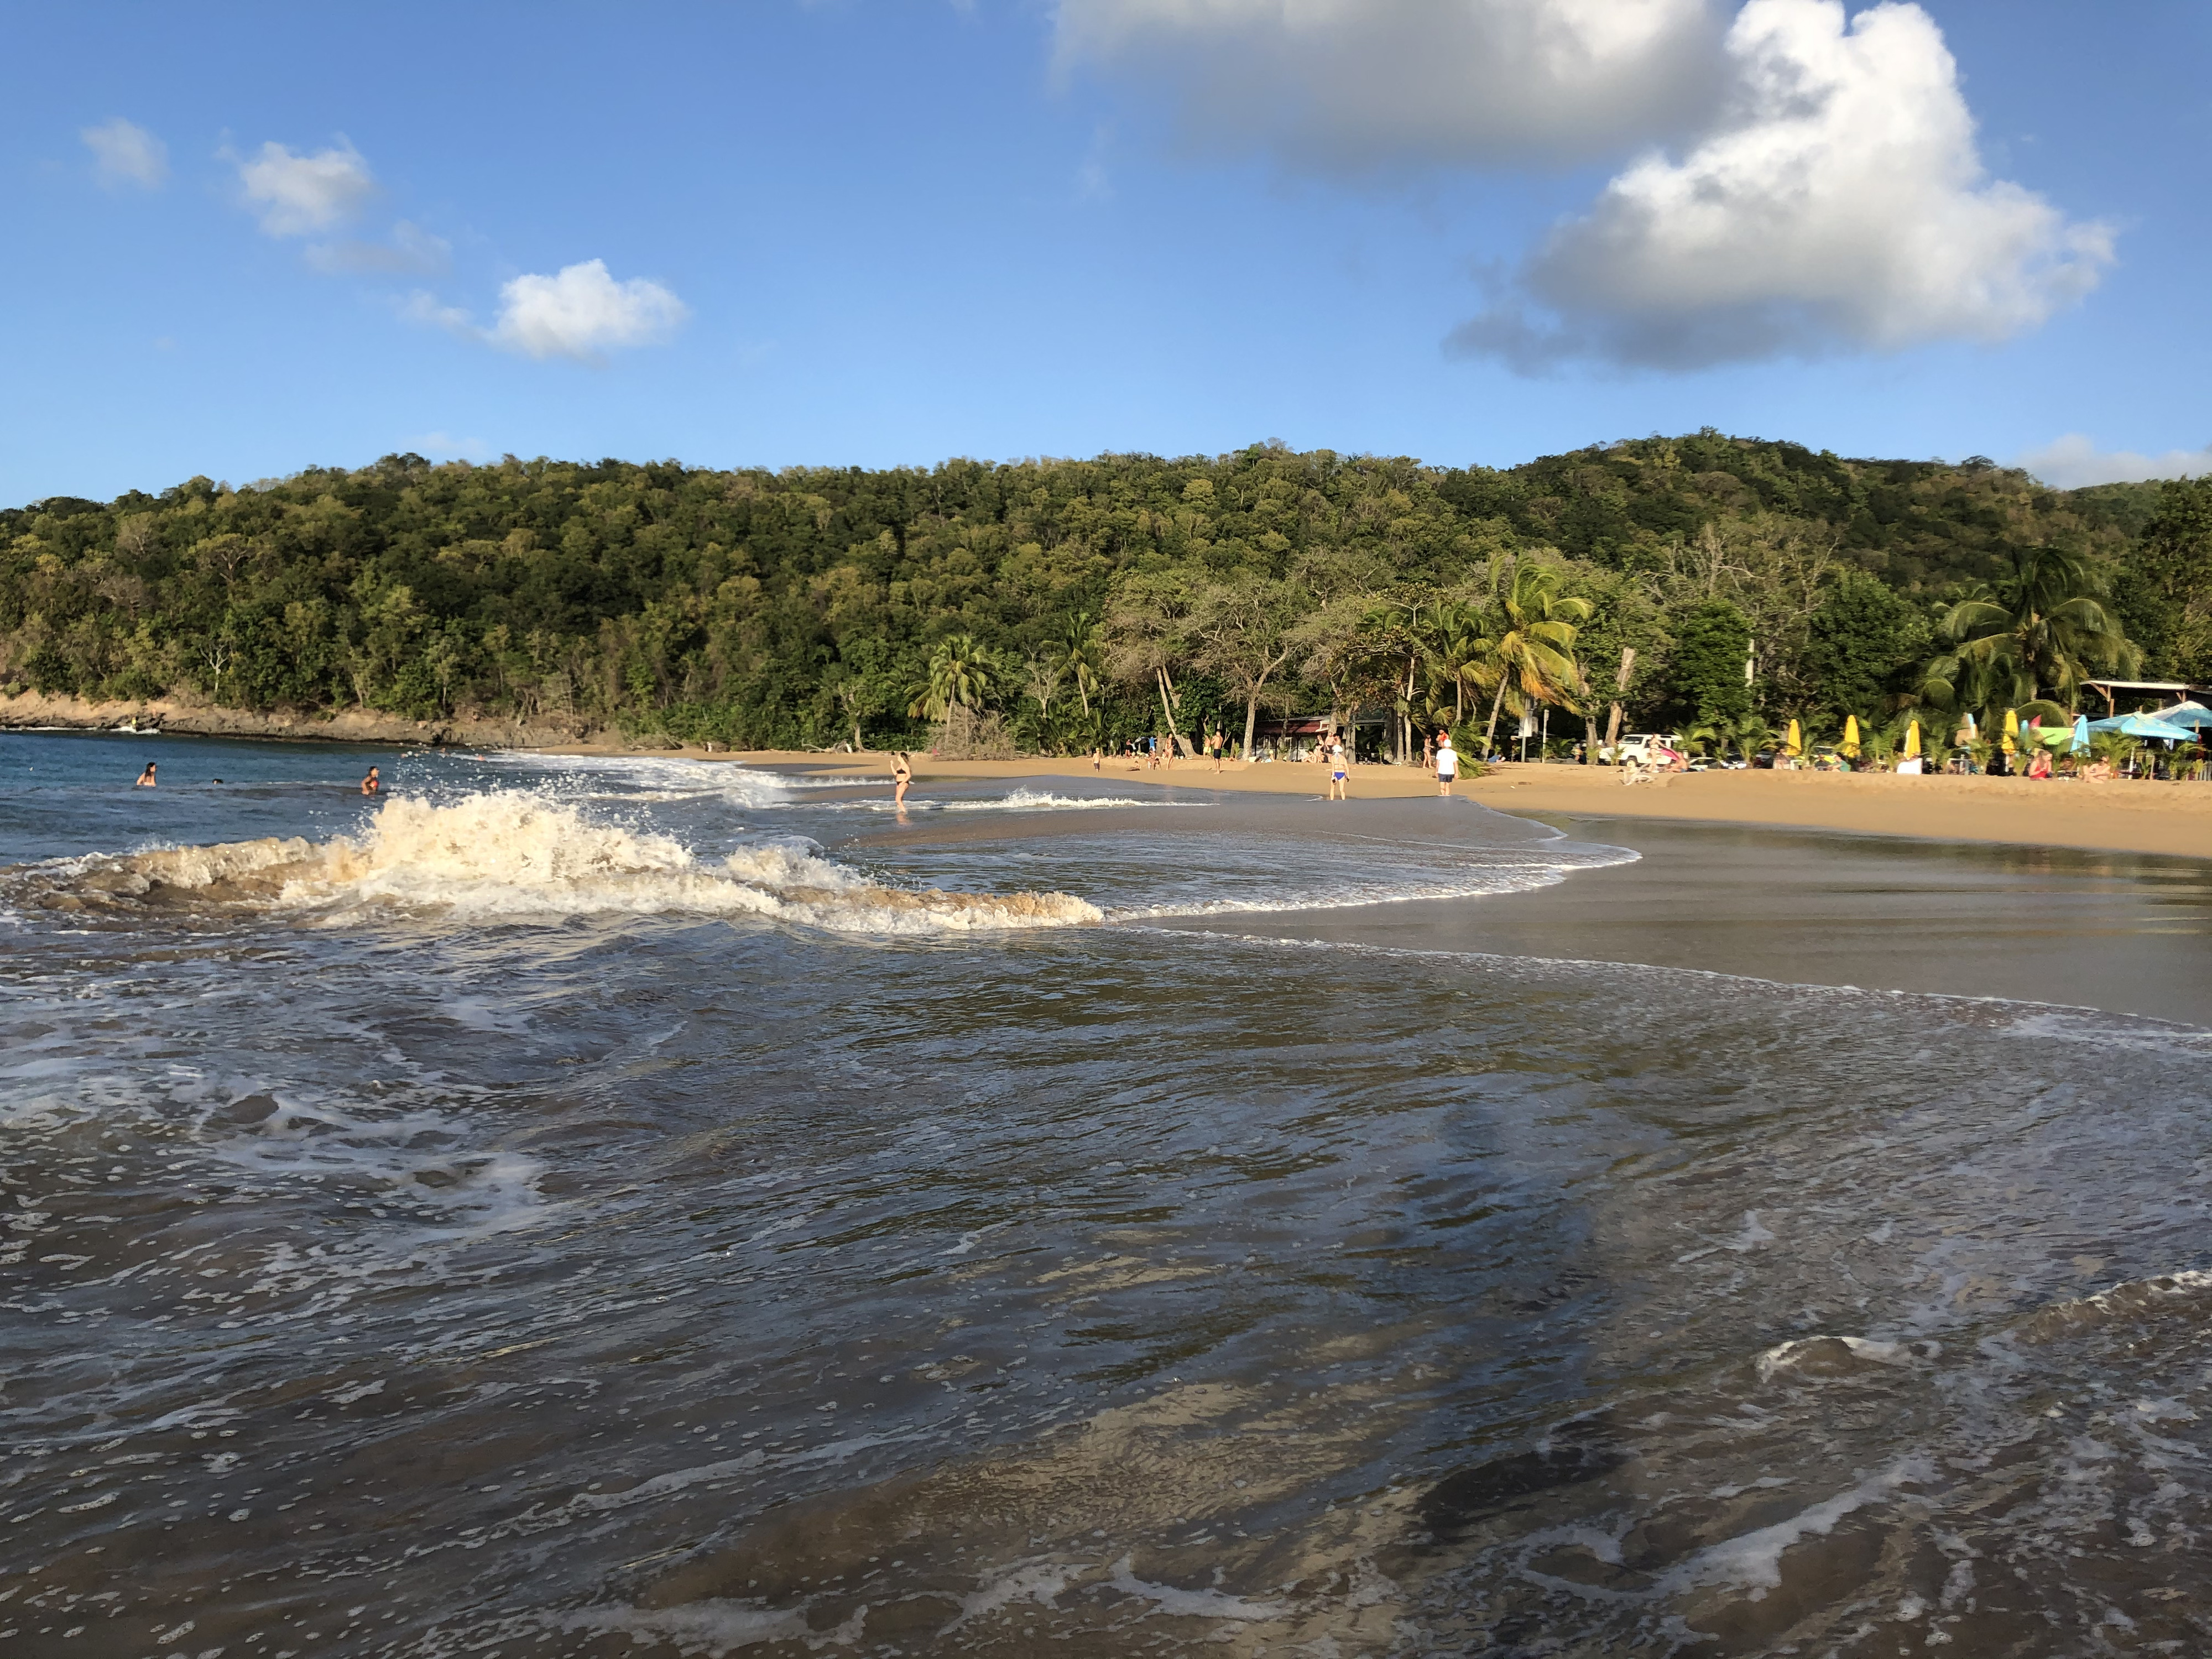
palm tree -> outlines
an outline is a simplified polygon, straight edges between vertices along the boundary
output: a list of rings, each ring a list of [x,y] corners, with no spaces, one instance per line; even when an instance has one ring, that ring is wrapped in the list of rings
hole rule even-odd
[[[1073,678],[1086,722],[1091,715],[1087,693],[1102,684],[1102,655],[1097,637],[1096,619],[1088,610],[1073,613],[1065,623],[1059,644],[1062,665]]]
[[[951,707],[979,708],[1002,672],[995,658],[970,635],[962,633],[939,641],[929,659],[927,679],[918,689],[908,709],[908,714],[942,721]]]
[[[1463,602],[1449,602],[1437,608],[1429,631],[1426,659],[1432,684],[1450,690],[1455,726],[1464,721],[1468,690],[1480,692],[1490,689],[1492,676],[1488,659],[1489,641],[1486,637],[1485,618],[1479,606]]]
[[[1727,728],[1724,736],[1734,743],[1741,759],[1748,766],[1759,752],[1773,740],[1775,734],[1771,726],[1761,715],[1753,712],[1741,717]]]
[[[1498,599],[1500,629],[1486,653],[1488,670],[1496,678],[1483,752],[1491,750],[1501,707],[1511,707],[1517,714],[1536,702],[1573,709],[1572,692],[1583,681],[1572,653],[1579,624],[1589,617],[1593,608],[1588,600],[1559,594],[1559,572],[1553,567],[1522,562],[1516,568],[1510,582]]]
[[[2097,583],[2081,557],[2061,549],[2042,547],[2014,552],[2012,571],[1995,584],[1978,586],[1943,610],[1938,626],[1950,648],[1931,659],[1923,671],[1923,694],[1937,707],[1948,709],[1961,702],[1973,708],[2014,707],[2036,700],[2044,691],[2065,711],[2074,708],[2081,684],[2094,672],[2132,672],[2142,656],[2101,603]]]

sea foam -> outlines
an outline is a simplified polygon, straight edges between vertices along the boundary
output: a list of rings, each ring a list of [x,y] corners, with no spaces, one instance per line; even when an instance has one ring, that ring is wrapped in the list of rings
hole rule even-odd
[[[905,935],[1087,924],[1102,919],[1097,907],[1065,893],[971,894],[884,886],[823,856],[813,843],[790,837],[742,846],[719,860],[702,859],[673,838],[589,817],[574,805],[523,792],[487,792],[440,803],[398,795],[384,802],[359,839],[272,838],[89,860],[18,872],[19,897],[48,909],[262,908],[343,919],[370,907],[434,910],[476,921],[607,914],[759,915],[835,931]]]

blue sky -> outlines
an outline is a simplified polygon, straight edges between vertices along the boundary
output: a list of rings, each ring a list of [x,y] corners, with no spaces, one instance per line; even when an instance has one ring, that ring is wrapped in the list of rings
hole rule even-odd
[[[1595,441],[1710,425],[1860,454],[2024,459],[2061,483],[2197,467],[2212,434],[2206,309],[2212,262],[2212,13],[2200,4],[1933,1],[1866,16],[1808,0],[750,0],[720,5],[7,6],[11,94],[0,112],[5,399],[0,501],[161,488],[198,472],[237,482],[411,449],[434,456],[674,457],[700,465],[931,463],[945,457],[1215,453],[1260,440],[1501,465]]]

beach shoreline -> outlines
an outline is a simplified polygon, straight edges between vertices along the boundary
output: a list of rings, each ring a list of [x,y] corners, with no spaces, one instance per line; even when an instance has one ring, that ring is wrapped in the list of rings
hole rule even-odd
[[[1454,793],[1498,810],[1546,820],[1561,817],[1711,823],[2212,859],[2212,782],[2038,781],[2010,777],[1739,771],[1679,775],[1629,787],[1615,769],[1508,763],[1456,787]],[[1135,782],[1171,789],[1322,795],[1326,773],[1315,763],[1226,763],[1219,773],[1204,761],[1183,761],[1164,769],[1137,769],[1109,759],[1096,775],[1080,757],[1030,757],[1011,761],[941,761],[917,753],[915,789],[925,797],[932,782],[1070,778]],[[769,769],[888,781],[890,756],[749,751],[711,756]],[[1406,799],[1436,794],[1434,779],[1418,768],[1370,764],[1352,769],[1352,796]]]

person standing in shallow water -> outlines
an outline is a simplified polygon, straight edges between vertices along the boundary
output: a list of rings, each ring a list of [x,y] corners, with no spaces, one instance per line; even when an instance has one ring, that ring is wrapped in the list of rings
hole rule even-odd
[[[892,772],[895,806],[902,815],[905,810],[906,796],[913,778],[913,772],[908,751],[894,751]]]
[[[380,781],[379,768],[373,764],[361,782],[360,792],[363,796],[374,796],[380,792]]]
[[[156,774],[157,763],[149,762],[135,781],[134,787],[157,787]]]
[[[1333,737],[1328,742],[1327,763],[1331,772],[1328,799],[1348,800],[1348,764],[1346,749],[1340,737]]]

